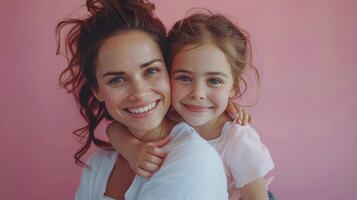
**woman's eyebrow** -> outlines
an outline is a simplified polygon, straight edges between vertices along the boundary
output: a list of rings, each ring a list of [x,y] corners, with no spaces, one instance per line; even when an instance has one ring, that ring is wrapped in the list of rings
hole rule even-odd
[[[106,76],[115,76],[113,75],[117,76],[126,74],[125,73],[120,71],[108,71],[110,72],[106,72],[105,75],[104,73],[102,77],[104,78]]]
[[[111,71],[104,73],[102,77],[104,78],[106,76],[112,76],[116,75],[117,76],[126,74],[124,73],[126,72],[116,71]],[[152,63],[159,62],[163,62],[163,60],[161,59],[153,59],[140,65],[140,68],[144,68],[151,65]]]
[[[140,65],[140,68],[144,68],[152,64],[152,63],[159,62],[163,62],[163,60],[161,59],[153,59]]]

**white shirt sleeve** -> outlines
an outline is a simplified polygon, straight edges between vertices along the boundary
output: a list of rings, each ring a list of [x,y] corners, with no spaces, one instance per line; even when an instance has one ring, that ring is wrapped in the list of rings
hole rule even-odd
[[[79,186],[75,195],[75,200],[82,200],[86,199],[88,200],[92,199],[91,197],[92,185],[91,177],[91,172],[90,168],[86,167],[84,169],[83,167],[82,175],[81,177]],[[87,161],[87,165],[89,166],[93,166],[95,157],[92,157]],[[93,169],[92,167],[91,169]]]
[[[217,152],[207,142],[202,139],[198,140],[192,139],[177,146],[168,153],[164,162],[159,171],[152,176],[143,186],[138,196],[137,200],[217,200],[224,200],[228,199],[227,188],[227,183],[222,162]]]
[[[88,167],[83,168],[82,176],[81,177],[80,184],[78,188],[75,196],[75,200],[90,200],[109,199],[104,196],[105,188],[110,173],[115,163],[116,157],[116,153],[114,152],[102,150],[98,150],[88,159],[87,163]]]
[[[233,132],[228,134],[232,137],[230,147],[227,152],[227,164],[233,177],[234,183],[236,188],[241,188],[246,184],[264,176],[270,171],[274,168],[274,164],[270,154],[268,150],[264,144],[260,140],[259,136],[255,130],[251,126],[248,125],[244,126],[235,126],[235,128],[229,130],[236,130]]]

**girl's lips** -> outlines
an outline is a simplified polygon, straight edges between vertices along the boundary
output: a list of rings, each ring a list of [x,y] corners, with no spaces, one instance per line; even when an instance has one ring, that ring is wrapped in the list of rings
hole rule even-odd
[[[184,107],[190,111],[195,112],[204,112],[209,110],[210,108],[211,107],[203,106],[188,104],[183,104]]]

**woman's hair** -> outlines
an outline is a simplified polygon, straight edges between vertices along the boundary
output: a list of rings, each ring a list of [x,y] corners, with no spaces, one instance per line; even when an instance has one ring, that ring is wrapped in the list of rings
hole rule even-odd
[[[80,106],[80,114],[86,121],[86,126],[73,131],[73,134],[77,136],[83,145],[74,155],[75,160],[78,165],[85,165],[81,158],[88,150],[92,143],[100,148],[107,149],[112,149],[110,143],[97,138],[94,133],[95,129],[103,119],[112,120],[105,107],[104,103],[97,100],[91,91],[98,89],[95,71],[97,55],[102,43],[108,38],[121,32],[133,30],[137,30],[145,32],[152,36],[153,40],[157,42],[166,60],[166,32],[163,23],[153,15],[155,5],[145,0],[86,0],[86,6],[90,15],[84,19],[66,19],[58,23],[56,27],[57,45],[57,54],[60,54],[61,45],[61,30],[65,27],[69,27],[69,31],[65,37],[65,54],[69,65],[61,73],[59,79],[60,85],[64,87],[68,93],[72,93],[75,97]]]
[[[257,70],[251,63],[251,59],[252,51],[250,42],[248,38],[248,33],[238,27],[225,17],[219,14],[204,14],[198,13],[189,16],[175,23],[168,35],[169,55],[169,63],[172,64],[172,60],[175,55],[187,45],[193,45],[193,48],[206,44],[212,44],[218,47],[225,55],[231,67],[234,80],[234,86],[236,90],[235,97],[238,98],[242,96],[247,90],[247,81],[242,77],[243,73],[247,66],[252,68],[257,78],[259,84],[259,75]]]

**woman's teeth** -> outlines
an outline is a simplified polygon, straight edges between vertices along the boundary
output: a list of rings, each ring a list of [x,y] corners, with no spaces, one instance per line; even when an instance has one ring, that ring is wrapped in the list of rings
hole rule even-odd
[[[156,101],[146,106],[138,108],[134,108],[128,109],[129,111],[130,112],[134,114],[143,113],[153,109],[156,105]]]

